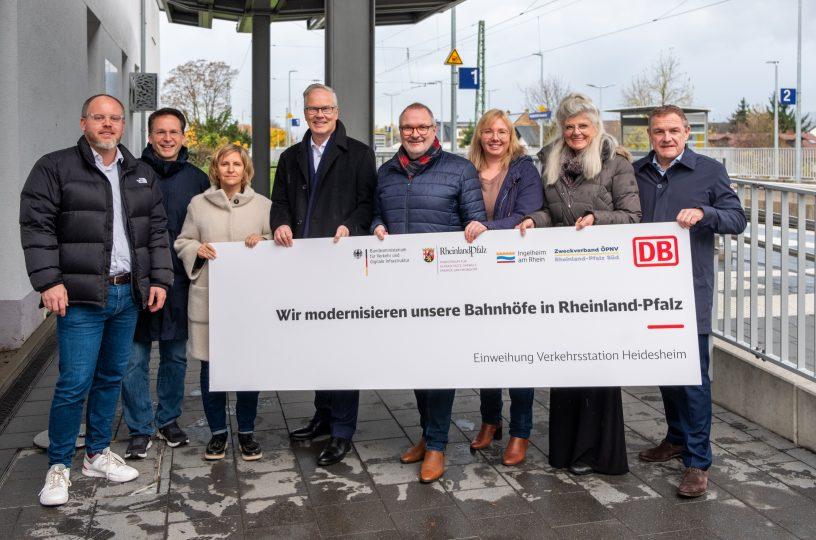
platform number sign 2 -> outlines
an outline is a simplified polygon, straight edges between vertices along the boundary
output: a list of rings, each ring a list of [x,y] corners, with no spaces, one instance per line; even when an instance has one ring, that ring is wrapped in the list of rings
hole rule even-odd
[[[797,92],[796,88],[781,88],[780,91],[780,103],[784,105],[796,105]]]
[[[459,67],[459,89],[479,89],[480,85],[480,70],[476,67]]]

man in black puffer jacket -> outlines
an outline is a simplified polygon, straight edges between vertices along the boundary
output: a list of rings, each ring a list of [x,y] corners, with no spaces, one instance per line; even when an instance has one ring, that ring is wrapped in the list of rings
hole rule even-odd
[[[139,316],[130,361],[122,383],[123,416],[130,433],[130,441],[124,456],[127,460],[146,457],[155,429],[168,446],[175,447],[188,443],[187,434],[178,426],[177,419],[181,414],[187,360],[186,349],[188,333],[187,307],[190,281],[175,251],[171,249],[174,274],[174,280],[163,309],[154,313],[142,311]],[[184,145],[185,116],[178,109],[164,108],[152,113],[148,119],[148,144],[142,154],[142,160],[154,170],[163,198],[171,246],[182,229],[190,200],[210,187],[208,175],[187,161],[188,150]],[[160,357],[156,387],[157,405],[154,415],[150,390],[149,369],[152,341],[158,341]]]
[[[74,147],[47,154],[34,165],[21,194],[20,217],[21,238],[29,277],[34,289],[41,293],[43,307],[58,314],[59,376],[52,399],[49,422],[49,471],[39,499],[42,505],[53,506],[67,503],[70,470],[86,395],[87,399],[86,451],[82,471],[85,476],[100,477],[119,483],[137,478],[138,472],[109,450],[111,431],[122,378],[130,355],[139,310],[160,311],[173,276],[162,197],[151,168],[135,159],[119,142],[124,130],[124,106],[114,96],[94,95],[83,104],[80,125],[84,134]]]

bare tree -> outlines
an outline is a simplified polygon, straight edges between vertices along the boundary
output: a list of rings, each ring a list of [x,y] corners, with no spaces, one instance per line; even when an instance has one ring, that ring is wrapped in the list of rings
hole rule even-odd
[[[531,110],[536,110],[540,106],[544,106],[551,111],[555,111],[559,103],[571,90],[567,82],[557,76],[551,75],[543,81],[543,86],[539,83],[529,86],[523,89],[525,95],[527,108]]]
[[[623,90],[624,103],[628,106],[646,106],[672,104],[679,105],[690,105],[693,100],[693,87],[690,77],[685,73],[681,71],[680,62],[673,50],[669,49],[668,51],[661,52],[660,57],[649,67],[641,73],[634,76],[630,82]]]
[[[170,75],[164,83],[162,99],[165,105],[177,108],[183,112],[190,122],[196,121],[202,123],[219,117],[230,110],[231,85],[238,72],[223,61],[215,61],[209,62],[203,59],[189,61],[174,68],[170,71]]]

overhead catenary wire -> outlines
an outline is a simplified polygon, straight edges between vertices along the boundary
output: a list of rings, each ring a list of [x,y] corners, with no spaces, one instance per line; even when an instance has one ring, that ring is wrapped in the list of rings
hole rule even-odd
[[[493,64],[487,67],[497,67],[525,59],[540,54],[548,53],[599,39],[631,30],[691,13],[697,11],[730,2],[733,0],[718,0],[718,1],[694,8],[683,11],[678,13],[660,16],[638,23],[592,36],[538,51]]]

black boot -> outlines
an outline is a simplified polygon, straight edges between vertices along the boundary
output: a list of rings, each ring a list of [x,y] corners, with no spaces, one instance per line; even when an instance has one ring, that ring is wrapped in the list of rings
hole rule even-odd
[[[348,439],[337,437],[331,437],[330,441],[326,448],[322,451],[317,460],[317,464],[320,466],[328,466],[340,462],[351,449],[351,441]]]
[[[320,436],[330,434],[330,425],[328,421],[324,421],[317,418],[313,417],[306,426],[293,431],[290,434],[291,439],[300,441],[313,439]]]

